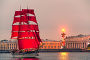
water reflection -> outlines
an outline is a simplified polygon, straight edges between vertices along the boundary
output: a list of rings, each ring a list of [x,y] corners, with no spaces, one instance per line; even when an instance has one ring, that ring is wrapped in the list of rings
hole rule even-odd
[[[39,58],[17,58],[14,60],[39,60]]]
[[[59,53],[59,60],[69,60],[69,57],[67,52],[63,52]]]
[[[51,52],[45,53],[47,52],[43,53],[45,52],[41,53],[38,54],[40,55],[36,58],[13,58],[11,54],[7,53],[0,53],[0,60],[90,60],[90,52]]]

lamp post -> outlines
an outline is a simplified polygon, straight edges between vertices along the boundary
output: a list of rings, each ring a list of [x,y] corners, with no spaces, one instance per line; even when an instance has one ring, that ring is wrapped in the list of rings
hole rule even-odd
[[[62,31],[61,36],[62,34],[62,48],[65,48],[65,37],[66,33],[65,35],[65,29],[63,27]]]

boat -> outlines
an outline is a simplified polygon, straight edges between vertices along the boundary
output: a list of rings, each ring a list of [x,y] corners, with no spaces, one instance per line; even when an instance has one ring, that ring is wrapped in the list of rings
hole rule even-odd
[[[39,46],[41,42],[41,40],[39,34],[39,30],[38,25],[34,11],[34,9],[30,9],[26,8],[28,9],[23,9],[21,10],[20,8],[20,11],[15,11],[13,23],[12,22],[12,27],[11,40],[17,40],[18,44],[18,49],[15,49],[11,50],[11,54],[15,57],[33,57],[38,56],[39,51],[38,53]]]

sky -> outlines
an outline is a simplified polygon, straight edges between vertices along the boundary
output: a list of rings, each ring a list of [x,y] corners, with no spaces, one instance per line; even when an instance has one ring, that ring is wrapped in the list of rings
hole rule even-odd
[[[90,0],[0,0],[0,40],[6,39],[10,40],[11,33],[11,29],[13,20],[14,14],[16,10],[20,10],[20,5],[22,9],[23,9],[27,8],[28,5],[28,8],[32,9],[36,10],[35,11],[35,14],[38,22],[40,33],[41,40],[42,39],[56,40],[60,40],[61,38],[61,29],[64,28],[66,29],[66,36],[78,35],[79,34],[90,35]]]

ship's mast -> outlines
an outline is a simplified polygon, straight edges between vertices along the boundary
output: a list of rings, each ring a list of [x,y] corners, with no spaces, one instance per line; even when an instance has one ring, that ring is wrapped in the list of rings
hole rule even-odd
[[[18,35],[17,39],[18,41],[20,39],[19,34],[21,22],[21,4],[20,6],[20,17],[19,28]],[[19,44],[17,40],[17,42],[18,43],[18,47],[19,49]]]
[[[20,6],[20,12],[21,10],[21,4]]]
[[[27,13],[29,13],[28,6],[27,4]],[[30,17],[29,19],[29,14],[27,15],[28,21],[29,21]],[[34,38],[35,36],[35,34],[33,32]],[[28,26],[29,24],[30,22],[28,22]],[[30,27],[29,26],[29,28],[30,28]],[[32,38],[32,37],[31,36],[31,38]],[[37,38],[35,38],[35,39],[36,39]]]

